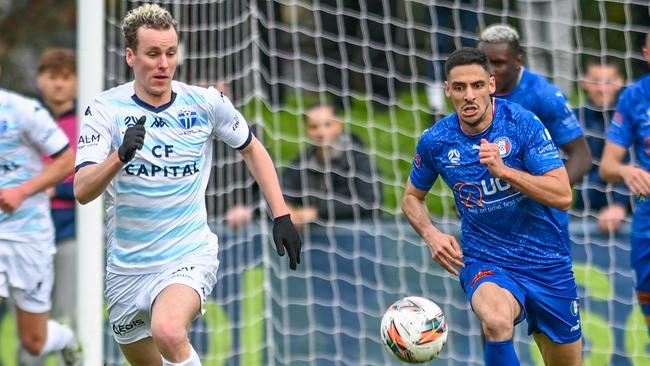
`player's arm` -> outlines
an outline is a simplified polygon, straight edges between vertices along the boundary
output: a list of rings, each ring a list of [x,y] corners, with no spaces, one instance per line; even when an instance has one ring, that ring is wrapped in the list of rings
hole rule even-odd
[[[561,149],[569,156],[565,162],[565,166],[569,179],[570,185],[572,186],[579,182],[585,174],[589,172],[592,166],[592,154],[585,137],[581,136],[573,140],[560,146]]]
[[[632,164],[627,164],[623,161],[628,150],[623,147],[610,141],[606,141],[601,160],[601,164],[599,169],[599,173],[603,179],[612,183],[617,183],[623,180],[631,191],[636,195],[645,196],[650,196],[650,173]]]
[[[272,160],[266,149],[255,136],[252,136],[251,142],[244,148],[240,151],[251,174],[255,179],[264,195],[269,205],[274,218],[273,236],[277,251],[280,256],[284,255],[286,249],[289,255],[289,264],[291,269],[295,270],[300,262],[300,252],[302,243],[296,229],[291,220],[290,215],[290,211],[284,200],[275,168]]]
[[[427,192],[418,189],[413,185],[409,179],[406,184],[405,192],[402,201],[402,210],[410,224],[425,242],[429,248],[433,259],[446,270],[452,274],[457,275],[460,273],[456,267],[464,267],[462,251],[456,240],[453,236],[443,233],[436,228],[431,221],[428,210],[425,203],[425,199]]]
[[[85,204],[90,202],[102,194],[112,179],[114,178],[124,165],[118,156],[117,150],[108,156],[105,161],[95,164],[86,165],[82,167],[76,172],[74,180],[74,194],[77,201],[81,204]]]
[[[24,182],[17,186],[6,189],[0,189],[0,209],[6,212],[11,213],[18,209],[24,200],[28,197],[44,190],[54,185],[64,179],[72,173],[74,169],[74,152],[67,146],[63,151],[55,155],[51,164],[46,165],[41,172],[29,180]]]
[[[144,125],[146,121],[146,116],[141,116],[137,123],[126,130],[124,136],[123,141],[118,150],[112,153],[101,163],[85,165],[79,168],[75,176],[74,185],[74,193],[77,200],[80,204],[85,204],[93,200],[103,193],[110,182],[114,178],[124,165],[133,159],[137,150],[142,149],[146,132]]]
[[[521,170],[509,167],[504,164],[500,154],[498,145],[494,143],[490,143],[486,140],[482,138],[479,153],[480,162],[488,167],[491,174],[495,177],[505,181],[520,192],[529,197],[545,205],[563,210],[569,210],[572,200],[572,193],[568,175],[564,167],[553,169],[541,175],[534,175]]]

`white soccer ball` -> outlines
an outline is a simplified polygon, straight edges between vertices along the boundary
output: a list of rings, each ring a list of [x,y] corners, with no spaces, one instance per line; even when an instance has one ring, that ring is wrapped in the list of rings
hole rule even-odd
[[[410,363],[422,363],[430,361],[438,355],[446,343],[448,334],[446,319],[442,311],[438,305],[427,299],[415,296],[410,296],[397,301],[388,307],[382,318],[381,327],[381,334],[382,342],[388,351],[400,360]]]

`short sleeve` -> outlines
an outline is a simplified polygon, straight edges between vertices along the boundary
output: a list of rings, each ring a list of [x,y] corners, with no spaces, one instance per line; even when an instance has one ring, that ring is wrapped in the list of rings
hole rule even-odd
[[[409,178],[412,184],[418,189],[424,191],[429,191],[435,182],[438,176],[438,173],[434,166],[434,163],[431,158],[432,154],[432,147],[433,141],[431,137],[425,133],[418,142],[416,148],[416,152],[413,159],[411,172]]]
[[[252,139],[252,133],[245,119],[240,112],[235,109],[231,102],[222,92],[210,87],[207,91],[208,102],[212,107],[210,111],[210,118],[213,124],[212,134],[230,146],[237,149],[242,149],[246,147]]]
[[[520,137],[524,142],[524,165],[527,171],[534,175],[542,175],[547,172],[564,166],[559,154],[559,152],[550,133],[536,116],[528,113],[528,121],[521,121],[527,123],[529,128],[520,130],[524,133]]]
[[[606,134],[606,139],[624,148],[628,148],[634,143],[634,129],[635,121],[634,116],[635,108],[635,104],[631,94],[632,89],[627,89],[620,97],[616,110],[613,116],[609,127]]]
[[[110,114],[103,109],[101,104],[96,101],[86,108],[81,121],[81,127],[78,134],[76,161],[76,170],[86,165],[103,162],[113,150],[113,135],[110,126]]]
[[[545,96],[541,101],[541,111],[538,116],[543,121],[544,125],[548,130],[554,141],[557,146],[561,146],[572,141],[584,135],[579,122],[574,113],[567,99],[560,90],[550,85],[544,94]]]
[[[49,156],[53,156],[63,151],[69,144],[68,138],[53,119],[49,113],[40,103],[34,101],[30,101],[23,106],[21,114],[23,132],[27,139],[35,145],[42,154]]]

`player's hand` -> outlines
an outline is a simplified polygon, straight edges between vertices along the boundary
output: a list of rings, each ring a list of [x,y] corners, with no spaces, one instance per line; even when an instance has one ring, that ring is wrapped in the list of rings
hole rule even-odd
[[[644,196],[650,196],[650,172],[635,166],[629,165],[621,171],[621,175],[623,179],[628,187],[635,195]]]
[[[286,214],[275,218],[273,226],[273,237],[276,247],[277,252],[279,256],[284,256],[286,250],[288,252],[290,269],[295,270],[300,262],[300,254],[302,243],[298,233],[290,218],[290,214]]]
[[[0,210],[1,210],[9,214],[11,214],[17,210],[22,204],[27,196],[24,190],[19,186],[15,186],[13,187],[4,189],[0,189]]]
[[[464,264],[462,261],[463,256],[462,251],[454,236],[441,233],[436,233],[425,239],[425,240],[430,250],[432,258],[442,267],[453,275],[458,276],[459,272],[456,267],[464,268]]]
[[[497,178],[501,178],[505,175],[505,171],[507,168],[503,162],[501,155],[499,151],[499,146],[495,143],[490,143],[485,139],[481,139],[480,144],[479,153],[480,163],[486,166],[492,175]]]
[[[226,214],[226,220],[228,227],[234,230],[243,226],[247,224],[252,220],[253,216],[253,211],[246,206],[242,205],[236,205],[228,210]]]
[[[614,204],[604,208],[599,211],[598,216],[598,225],[601,232],[606,235],[612,232],[616,232],[620,228],[622,220],[623,220],[626,214],[626,208],[623,206],[618,204]]]
[[[146,116],[142,116],[133,126],[127,128],[124,135],[123,141],[118,150],[118,156],[121,162],[126,164],[133,159],[137,150],[141,150],[144,144],[145,133],[145,129],[144,125],[146,121]]]

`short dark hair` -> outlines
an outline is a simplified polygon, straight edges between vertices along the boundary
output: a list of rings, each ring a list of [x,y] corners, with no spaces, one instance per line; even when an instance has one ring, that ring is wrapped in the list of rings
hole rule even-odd
[[[47,48],[41,55],[38,61],[37,72],[39,74],[46,72],[50,72],[62,74],[69,73],[76,74],[76,59],[75,50],[68,48]]]
[[[600,57],[592,56],[586,56],[583,60],[583,73],[586,73],[591,66],[606,67],[611,67],[615,68],[618,73],[622,76],[624,76],[623,69],[619,60],[613,57],[605,56]]]
[[[455,66],[474,65],[478,65],[482,67],[486,72],[490,73],[489,61],[486,55],[481,51],[475,48],[467,47],[463,47],[453,52],[447,59],[445,63],[445,72],[448,77],[450,72]]]

